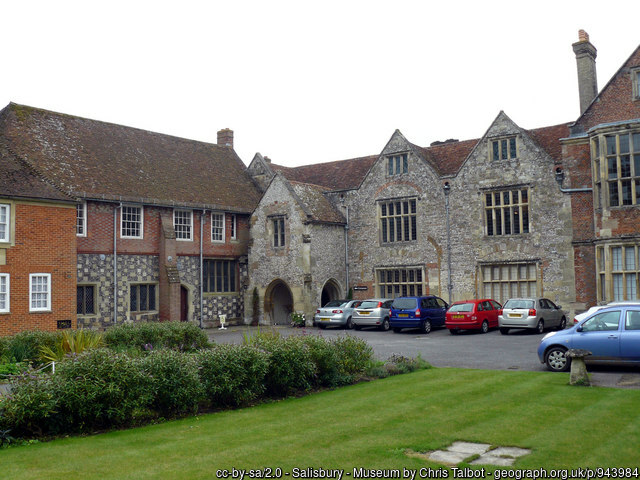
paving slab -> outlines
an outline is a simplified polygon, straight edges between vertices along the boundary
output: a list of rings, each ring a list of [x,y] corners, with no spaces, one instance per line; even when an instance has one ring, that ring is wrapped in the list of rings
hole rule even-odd
[[[471,455],[463,452],[457,452],[438,450],[430,453],[428,457],[431,460],[436,462],[448,464],[455,465],[463,461]]]
[[[499,447],[488,453],[495,456],[503,456],[517,458],[531,453],[531,450],[517,447]]]
[[[511,466],[515,462],[515,458],[508,457],[501,457],[488,454],[484,454],[470,463],[472,465],[483,465],[506,466]]]
[[[447,448],[448,451],[456,452],[465,453],[469,456],[482,454],[488,451],[491,446],[490,444],[474,443],[457,441]]]

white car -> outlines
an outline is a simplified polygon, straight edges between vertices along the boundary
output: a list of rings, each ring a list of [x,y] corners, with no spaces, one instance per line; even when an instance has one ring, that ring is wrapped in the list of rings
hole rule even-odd
[[[634,301],[625,301],[611,302],[607,304],[601,305],[592,306],[586,311],[576,315],[573,321],[574,324],[576,324],[593,313],[601,309],[605,308],[609,306],[618,306],[632,304],[637,304],[638,300]]]

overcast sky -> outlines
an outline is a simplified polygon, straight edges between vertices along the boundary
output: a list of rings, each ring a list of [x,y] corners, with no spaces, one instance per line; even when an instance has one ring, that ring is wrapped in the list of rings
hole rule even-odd
[[[257,151],[281,165],[293,166],[378,154],[397,128],[413,143],[426,147],[435,140],[479,138],[502,109],[521,127],[529,129],[576,120],[579,110],[575,56],[570,45],[578,40],[578,29],[585,29],[597,50],[598,87],[602,88],[640,42],[640,0],[469,1],[358,0],[288,1],[281,0],[69,1],[0,0],[0,40],[2,56],[0,79],[0,108],[11,102],[213,143],[220,128],[232,128],[235,133],[235,150],[247,165]]]

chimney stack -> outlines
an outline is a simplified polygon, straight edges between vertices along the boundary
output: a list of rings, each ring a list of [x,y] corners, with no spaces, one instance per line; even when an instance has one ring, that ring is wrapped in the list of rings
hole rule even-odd
[[[226,128],[217,132],[217,145],[225,147],[233,148],[233,142],[234,132],[230,129]]]
[[[571,45],[576,56],[580,105],[580,115],[585,111],[596,96],[598,92],[597,84],[596,63],[597,50],[589,40],[589,36],[587,32],[583,30],[579,30],[579,41]]]

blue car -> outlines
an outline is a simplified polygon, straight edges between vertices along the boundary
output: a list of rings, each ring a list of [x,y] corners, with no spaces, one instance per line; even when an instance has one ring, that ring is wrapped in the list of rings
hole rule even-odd
[[[390,326],[396,334],[404,328],[418,329],[423,333],[429,333],[433,327],[445,325],[446,315],[448,304],[440,298],[435,296],[414,296],[410,297],[399,297],[395,299],[391,305],[390,316]]]
[[[593,313],[571,328],[547,334],[541,341],[537,351],[540,362],[546,365],[550,371],[567,371],[570,367],[570,359],[565,356],[567,349],[584,349],[589,351],[593,354],[584,358],[586,363],[610,364],[619,363],[640,365],[640,303],[607,306]]]

